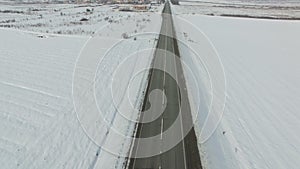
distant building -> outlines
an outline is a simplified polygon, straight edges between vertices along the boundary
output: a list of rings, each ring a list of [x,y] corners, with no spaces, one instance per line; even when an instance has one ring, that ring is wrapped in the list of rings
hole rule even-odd
[[[146,11],[150,8],[149,7],[148,5],[134,5],[133,8],[133,10],[138,11]]]

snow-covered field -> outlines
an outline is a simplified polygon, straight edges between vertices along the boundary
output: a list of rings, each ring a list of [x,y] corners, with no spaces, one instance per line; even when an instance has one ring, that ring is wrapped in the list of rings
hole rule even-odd
[[[149,15],[141,12],[134,13],[130,12],[121,12],[109,5],[87,4],[76,5],[68,4],[16,4],[12,3],[8,4],[0,4],[0,27],[9,28],[13,28],[22,30],[46,33],[63,34],[90,35],[97,33],[97,30],[109,24],[118,24],[117,28],[127,26],[127,22],[133,21],[135,28],[132,26],[132,31],[138,31],[138,29],[143,29],[147,27],[147,24],[151,24],[151,13],[156,13],[161,10],[161,7],[154,6]]]
[[[93,18],[85,24],[77,26],[64,25],[72,21],[69,13],[85,12],[86,8],[72,8],[68,5],[47,6],[42,18],[37,18],[38,14],[29,15],[25,14],[15,14],[9,17],[16,20],[13,24],[18,25],[27,25],[23,27],[0,28],[0,134],[0,160],[1,168],[9,169],[18,168],[79,168],[122,168],[125,158],[117,155],[124,155],[129,151],[130,139],[125,137],[132,135],[135,123],[124,118],[124,114],[132,119],[137,119],[137,113],[132,109],[139,106],[147,80],[147,71],[139,72],[140,68],[149,67],[151,60],[153,49],[156,43],[157,34],[144,34],[148,32],[159,33],[161,22],[161,15],[155,12],[133,13],[123,13],[111,10],[111,6],[94,7],[94,14],[83,16]],[[116,112],[114,101],[116,97],[120,104],[124,101],[131,101],[133,107],[120,114]],[[95,110],[90,100],[83,97],[94,95],[99,109],[103,110],[105,119],[98,119],[94,115]],[[120,69],[124,73],[112,83],[113,73]],[[26,23],[46,23],[40,27],[31,27]],[[126,97],[125,91],[130,82],[130,98]],[[116,138],[112,129],[116,130],[124,136]],[[112,22],[96,20],[106,18],[114,18]],[[125,60],[130,66],[119,68]],[[1,14],[1,20],[6,19],[6,15]],[[43,9],[39,6],[36,7],[31,5],[33,9]],[[111,98],[111,91],[118,94]],[[84,119],[90,119],[89,124],[85,123]],[[50,16],[54,25],[49,24]],[[62,9],[53,13],[52,9]],[[81,30],[85,33],[77,33],[77,29]],[[1,6],[1,9],[7,9],[7,6]],[[19,10],[18,6],[10,9]],[[61,16],[60,11],[67,14]],[[145,51],[137,54],[136,51]],[[118,86],[112,90],[113,85]],[[161,6],[156,9],[161,11]],[[22,9],[28,9],[26,5]],[[71,30],[70,36],[67,30]],[[63,31],[59,35],[57,31]]]
[[[174,15],[175,23],[178,39],[182,41],[179,45],[182,59],[186,64],[185,69],[189,68],[197,72],[202,76],[198,78],[200,100],[197,98],[195,93],[198,89],[191,82],[191,76],[186,74],[191,103],[193,108],[200,106],[199,114],[196,118],[196,130],[199,141],[199,148],[201,152],[204,168],[214,169],[225,168],[231,169],[240,168],[266,168],[270,169],[299,168],[300,164],[300,138],[299,134],[300,122],[300,108],[299,104],[300,98],[300,61],[299,57],[300,51],[300,21],[264,20],[210,16],[195,14],[181,14],[187,12],[186,6],[172,6],[174,12],[181,15]],[[202,140],[201,128],[205,125],[204,121],[210,106],[209,101],[214,95],[217,102],[213,105],[218,107],[218,101],[222,100],[223,93],[226,97],[224,113],[220,123],[212,136],[207,140]],[[203,62],[203,66],[192,60],[192,53],[185,45],[193,49]],[[222,80],[222,68],[224,70],[226,80],[225,86]],[[222,64],[211,61],[219,57]],[[216,92],[214,89],[222,89],[223,85],[227,88]],[[204,64],[211,76],[211,78],[205,71]],[[217,118],[219,116],[211,116]]]
[[[300,2],[295,0],[287,0],[283,1],[279,0],[268,0],[270,1],[262,0],[188,0],[186,1],[180,1],[181,8],[180,13],[187,14],[199,14],[221,16],[228,16],[245,17],[260,18],[283,19],[294,19],[300,20]]]

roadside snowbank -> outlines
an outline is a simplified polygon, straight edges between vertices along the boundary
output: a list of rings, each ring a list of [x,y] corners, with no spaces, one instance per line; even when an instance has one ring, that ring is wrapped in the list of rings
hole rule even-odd
[[[299,88],[300,84],[299,48],[300,22],[294,21],[277,21],[215,17],[187,14],[188,15],[173,15],[178,38],[198,53],[206,65],[210,66],[210,62],[206,59],[210,57],[210,53],[203,53],[203,44],[212,42],[223,64],[226,77],[226,90],[222,91],[226,94],[226,104],[222,120],[214,134],[204,143],[199,145],[204,167],[212,169],[226,168],[230,169],[237,168],[298,168],[299,164],[300,150],[299,126],[300,118],[299,114],[300,108],[299,104],[300,96]],[[199,90],[189,83],[189,74],[187,80],[192,107],[202,106],[209,107],[207,99],[211,98],[209,86],[210,82],[205,82],[208,77],[204,74],[204,78],[200,77],[200,90],[201,100],[195,99],[193,92]],[[199,66],[190,61],[191,53],[183,44],[179,44],[182,58],[189,68],[197,70]],[[202,108],[196,120],[196,131],[199,138],[208,109]],[[181,6],[173,6],[175,12],[180,10]],[[211,67],[210,74],[214,74],[215,67]],[[207,96],[203,98],[203,92]]]

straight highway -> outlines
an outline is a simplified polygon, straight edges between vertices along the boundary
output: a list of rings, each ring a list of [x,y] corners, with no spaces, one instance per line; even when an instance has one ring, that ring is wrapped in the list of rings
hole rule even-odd
[[[152,151],[161,149],[161,153],[148,157],[135,157],[128,160],[127,164],[127,168],[132,169],[202,169],[194,128],[189,129],[188,127],[193,123],[192,120],[191,111],[187,95],[187,91],[181,89],[186,89],[185,81],[176,38],[173,23],[170,6],[169,2],[166,2],[162,14],[162,25],[156,51],[154,55],[153,67],[158,67],[164,70],[152,69],[150,73],[150,78],[143,106],[143,112],[153,106],[151,111],[145,111],[149,114],[141,114],[135,137],[140,138],[146,138],[159,135],[160,139],[155,139],[145,145],[140,144],[137,138],[132,144],[131,154],[138,154],[143,151]],[[180,121],[180,125],[171,134],[176,140],[175,136],[181,137],[180,141],[167,151],[164,151],[164,147],[167,147],[170,142],[173,138],[167,138],[163,133],[173,125],[178,117]],[[156,89],[162,90],[165,96],[161,95],[155,96],[153,97],[159,97],[150,103],[149,98],[150,92]],[[145,117],[151,115],[156,116],[158,111],[162,111],[164,112],[151,122],[143,123]],[[175,77],[170,75],[168,72],[172,72]]]

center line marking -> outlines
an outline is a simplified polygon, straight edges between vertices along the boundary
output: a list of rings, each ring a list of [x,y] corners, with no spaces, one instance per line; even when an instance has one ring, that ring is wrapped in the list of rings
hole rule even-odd
[[[163,122],[164,122],[162,117],[161,124],[161,131],[160,138],[162,141],[163,128]]]

